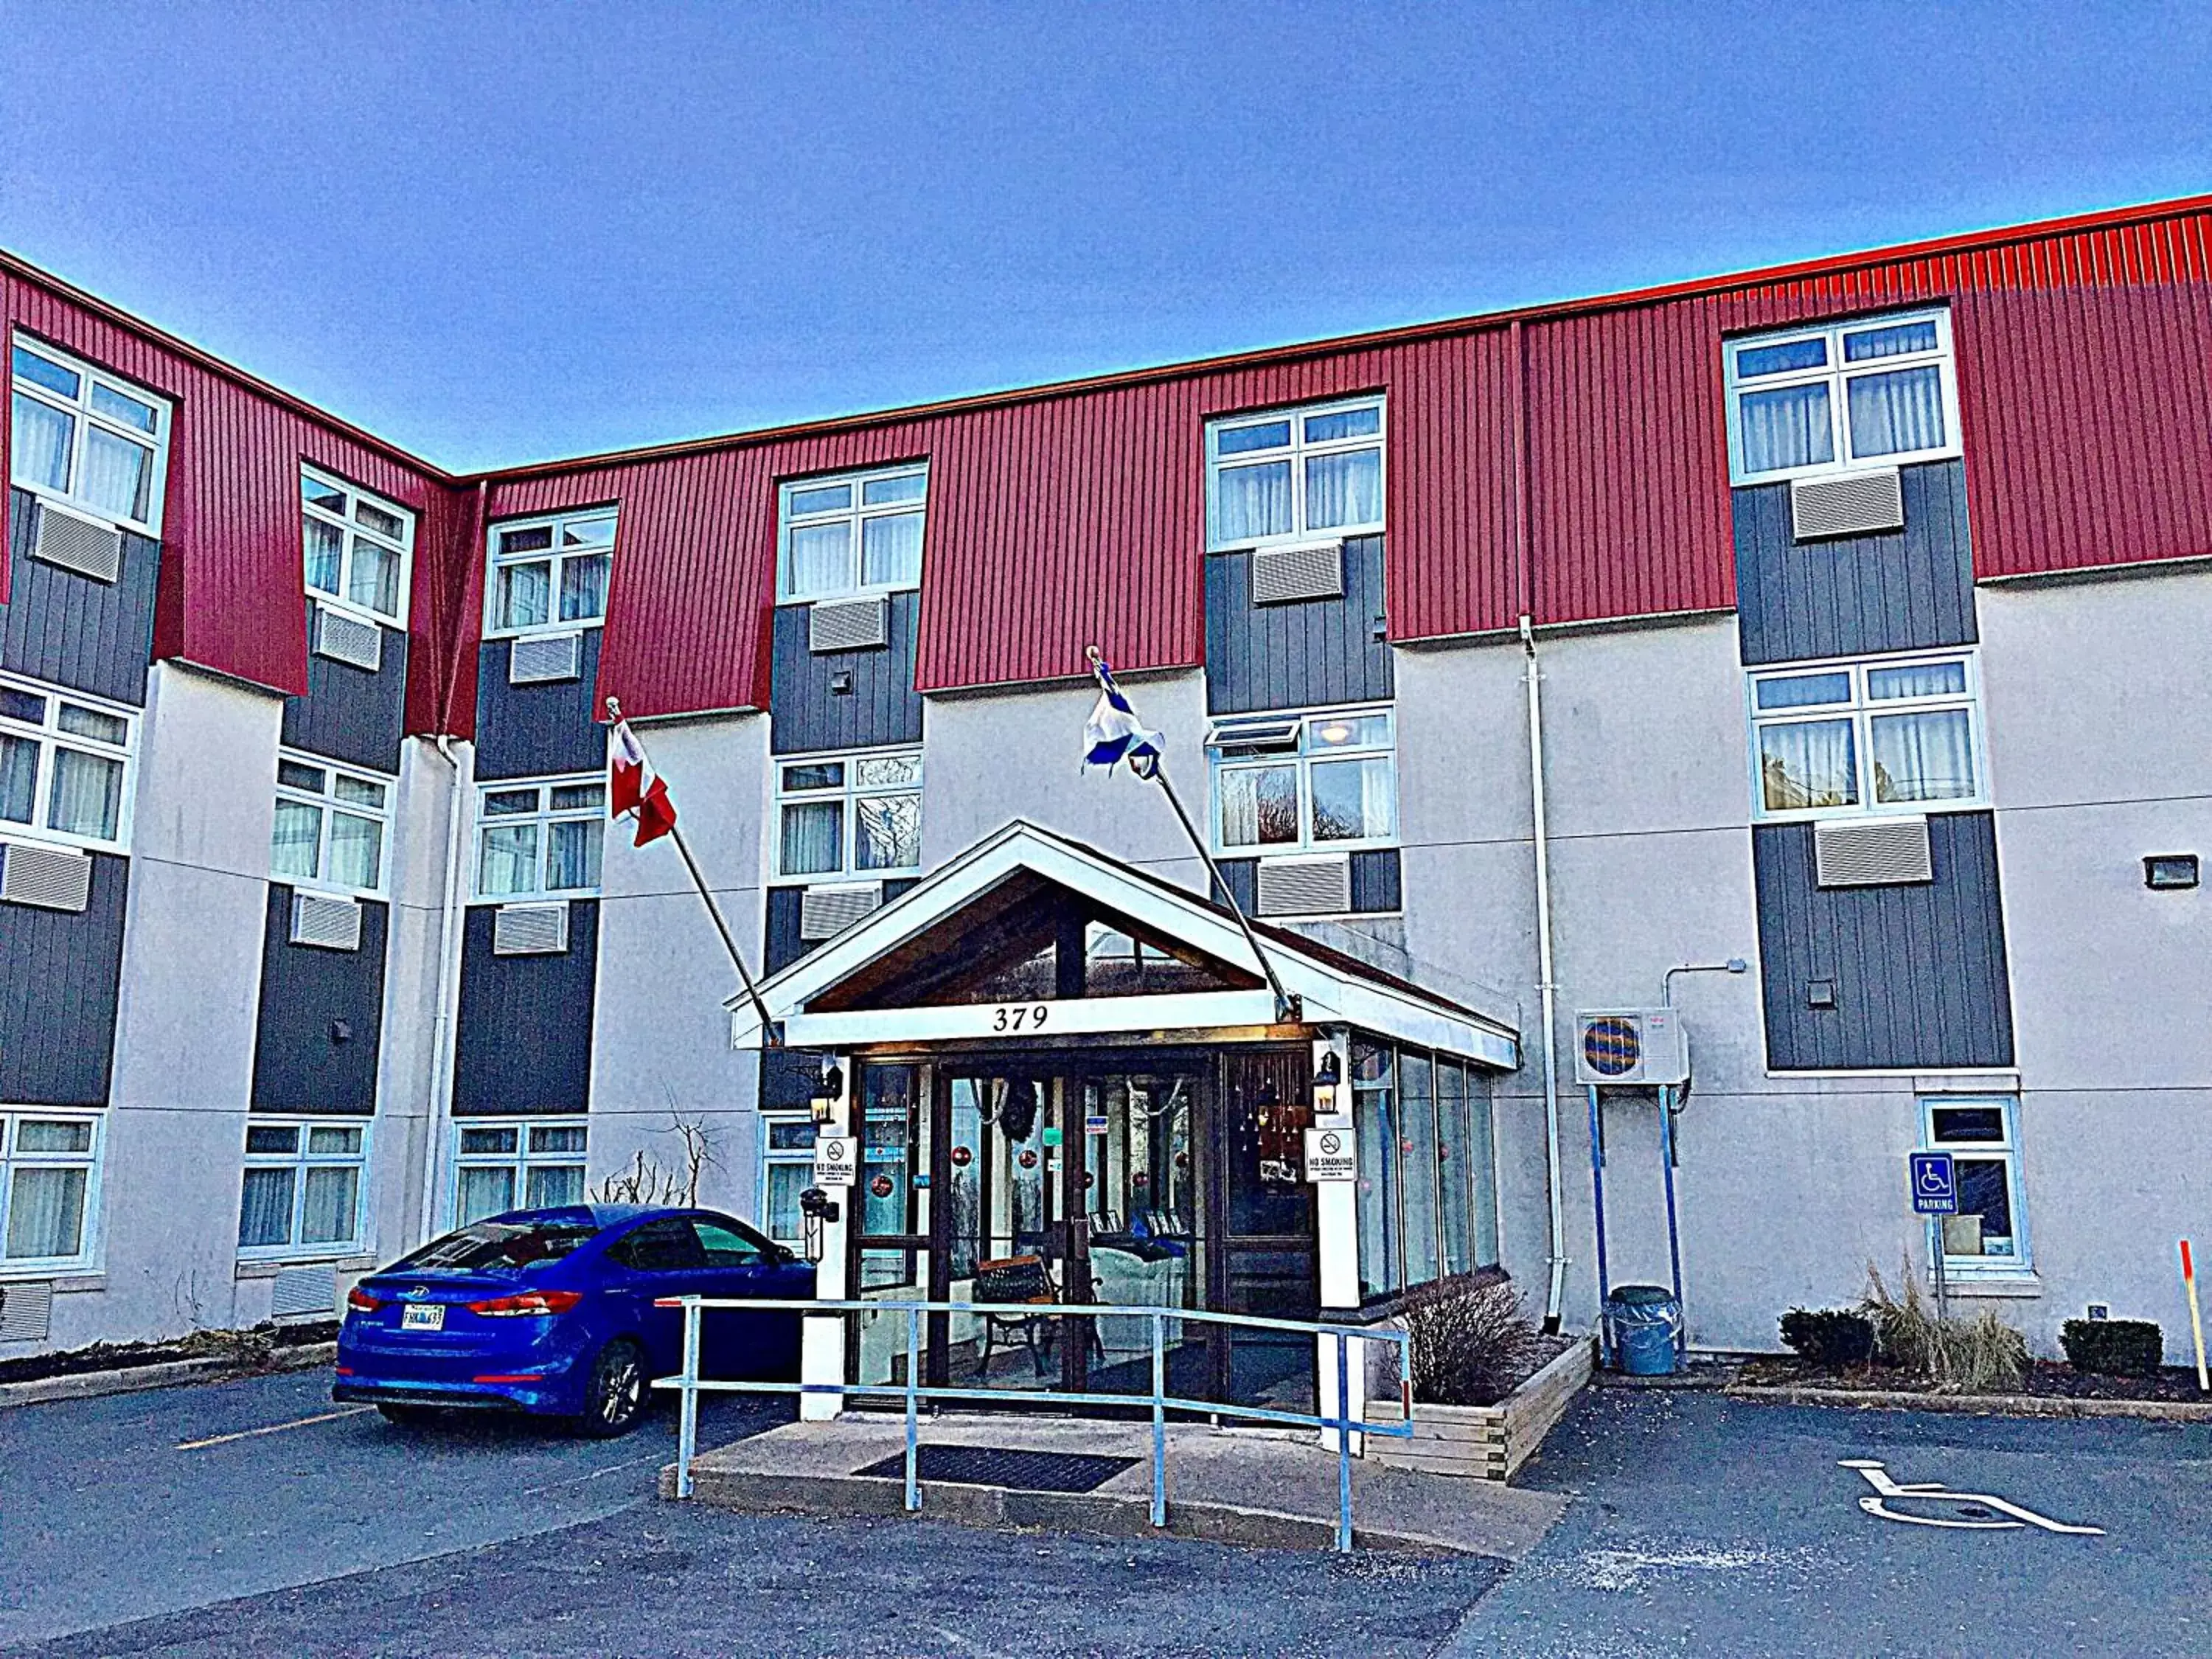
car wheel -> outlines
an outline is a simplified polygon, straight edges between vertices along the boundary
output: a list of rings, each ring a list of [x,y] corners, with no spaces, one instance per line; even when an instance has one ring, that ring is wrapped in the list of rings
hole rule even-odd
[[[647,1400],[647,1357],[635,1342],[620,1338],[603,1347],[594,1361],[588,1382],[580,1427],[592,1437],[611,1438],[627,1433],[644,1415]]]
[[[407,1404],[381,1403],[375,1407],[386,1421],[396,1426],[406,1428],[420,1428],[435,1420],[436,1411],[434,1407]]]

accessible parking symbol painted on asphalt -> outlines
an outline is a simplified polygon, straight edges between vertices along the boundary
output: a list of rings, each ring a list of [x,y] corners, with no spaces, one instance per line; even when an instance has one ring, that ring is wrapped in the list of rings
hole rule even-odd
[[[1847,1458],[1838,1467],[1857,1470],[1874,1488],[1875,1495],[1859,1498],[1857,1505],[1868,1514],[1904,1523],[1944,1528],[1985,1530],[2037,1528],[2060,1534],[2104,1536],[2104,1528],[2058,1522],[1995,1495],[1952,1491],[1940,1482],[1898,1483],[1889,1477],[1883,1462]],[[1949,1506],[1954,1512],[1948,1515],[1910,1513],[1892,1506],[1899,1502]]]

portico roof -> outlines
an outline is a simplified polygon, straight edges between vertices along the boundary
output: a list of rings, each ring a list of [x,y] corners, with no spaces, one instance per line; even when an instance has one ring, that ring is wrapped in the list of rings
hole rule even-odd
[[[1506,1070],[1518,1066],[1517,1010],[1455,987],[1447,990],[1414,965],[1393,972],[1355,954],[1279,927],[1254,924],[1285,992],[1300,1000],[1303,1024],[1278,1025],[1274,1000],[1232,913],[1203,896],[1025,820],[1013,820],[762,985],[762,996],[787,1047],[830,1050],[1073,1039],[1130,1042],[1280,1039],[1335,1024]],[[994,992],[988,970],[1046,938],[1056,918],[1110,927],[1171,957],[1181,981],[1173,988],[1122,994]],[[749,997],[729,999],[734,1048],[760,1048],[763,1024]]]

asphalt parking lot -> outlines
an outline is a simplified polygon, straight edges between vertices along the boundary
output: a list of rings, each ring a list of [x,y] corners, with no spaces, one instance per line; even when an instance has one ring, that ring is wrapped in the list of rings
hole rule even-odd
[[[2212,1425],[2019,1421],[1738,1404],[1711,1395],[1597,1389],[1576,1407],[1528,1478],[1576,1498],[1553,1534],[1517,1569],[1486,1560],[1316,1556],[1189,1543],[969,1531],[923,1520],[843,1522],[725,1515],[654,1499],[651,1483],[673,1438],[665,1419],[614,1443],[574,1440],[518,1420],[478,1419],[415,1434],[331,1405],[313,1372],[0,1413],[0,1642],[12,1653],[59,1655],[1261,1655],[1493,1656],[2033,1653],[2179,1656],[2211,1653]],[[1899,1510],[1977,1524],[1935,1528],[1866,1513],[1875,1487],[1842,1459],[1879,1461],[1897,1485],[1937,1482],[2103,1534],[2054,1534],[1969,1501],[1899,1501]],[[722,1401],[702,1437],[710,1444],[780,1420],[777,1407]]]

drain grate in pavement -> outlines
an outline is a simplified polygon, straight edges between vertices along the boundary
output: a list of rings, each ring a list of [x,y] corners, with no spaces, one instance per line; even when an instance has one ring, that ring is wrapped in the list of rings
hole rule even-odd
[[[997,1486],[1025,1491],[1070,1493],[1090,1492],[1141,1461],[1134,1457],[963,1446],[924,1444],[917,1450],[918,1478],[924,1481]],[[857,1476],[903,1479],[905,1460],[902,1453],[854,1471]]]

